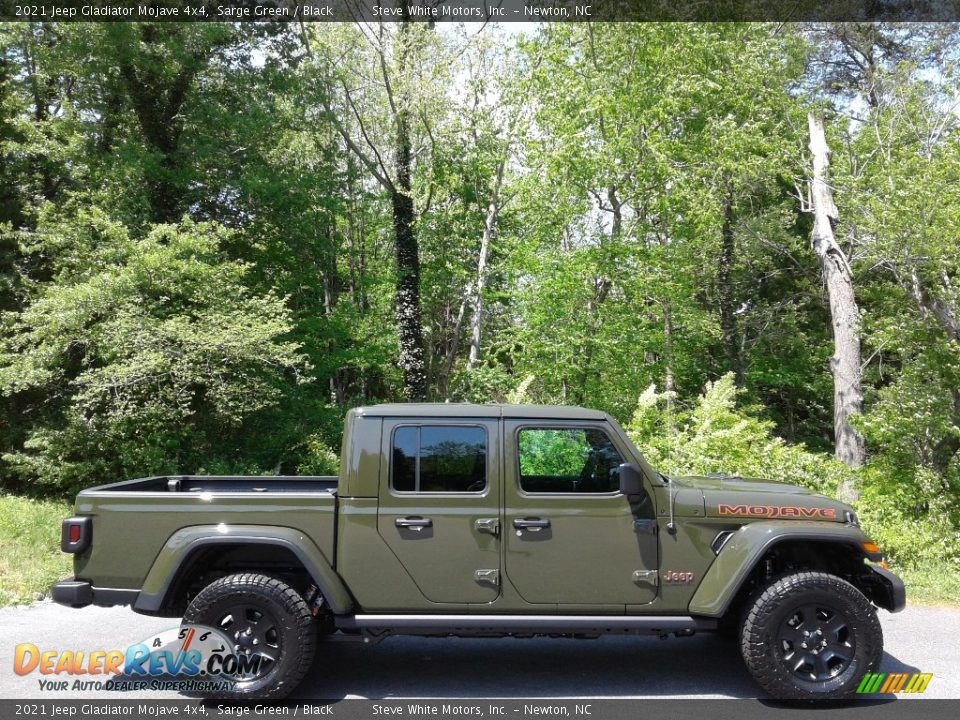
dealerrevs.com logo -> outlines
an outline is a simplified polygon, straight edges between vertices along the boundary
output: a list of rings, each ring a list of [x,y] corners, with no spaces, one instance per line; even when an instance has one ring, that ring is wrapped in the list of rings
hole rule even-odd
[[[257,677],[267,670],[272,659],[264,655],[240,651],[219,629],[185,623],[124,649],[66,650],[40,648],[32,643],[21,643],[15,647],[13,672],[21,676],[36,676],[41,691],[75,691],[112,690],[118,691],[171,690],[186,692],[212,692],[232,689],[237,682]]]

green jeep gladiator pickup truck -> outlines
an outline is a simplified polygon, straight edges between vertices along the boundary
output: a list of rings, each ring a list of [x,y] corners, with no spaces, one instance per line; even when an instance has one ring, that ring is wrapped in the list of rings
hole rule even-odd
[[[874,605],[895,613],[905,606],[905,591],[847,505],[795,486],[722,475],[668,478],[651,468],[614,419],[601,412],[574,407],[444,404],[400,404],[357,408],[347,413],[339,477],[152,477],[83,490],[76,499],[76,516],[63,521],[61,549],[74,555],[75,579],[54,585],[53,600],[69,606],[130,604],[136,612],[177,618],[221,631],[238,655],[259,655],[263,662],[241,674],[222,698],[279,698],[289,693],[306,674],[322,637],[333,634],[372,641],[396,634],[457,636],[651,634],[684,636],[711,631],[735,633],[747,668],[762,688],[779,699],[834,698],[852,695],[864,674],[876,669],[882,654],[882,633]]]

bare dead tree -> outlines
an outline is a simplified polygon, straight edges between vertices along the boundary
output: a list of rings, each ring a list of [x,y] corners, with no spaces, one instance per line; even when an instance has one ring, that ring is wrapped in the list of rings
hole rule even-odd
[[[812,158],[812,176],[809,183],[808,201],[803,209],[813,214],[813,228],[811,234],[811,246],[820,263],[829,301],[834,343],[834,353],[830,362],[834,386],[834,412],[835,456],[851,468],[860,467],[865,461],[865,443],[863,437],[850,423],[850,418],[862,412],[863,398],[861,371],[861,350],[858,306],[856,301],[851,269],[847,255],[835,240],[834,227],[839,215],[828,178],[831,152],[826,141],[823,118],[812,112],[808,114],[809,148]],[[841,499],[849,502],[858,498],[858,488],[850,481],[840,488]]]

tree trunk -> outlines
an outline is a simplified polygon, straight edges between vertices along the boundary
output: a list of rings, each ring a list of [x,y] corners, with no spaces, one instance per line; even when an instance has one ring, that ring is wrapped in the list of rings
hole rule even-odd
[[[468,283],[462,296],[447,352],[442,373],[438,382],[439,395],[449,400],[449,380],[452,369],[460,344],[460,336],[467,307],[469,303],[472,283]]]
[[[813,160],[813,175],[810,185],[810,202],[814,218],[811,245],[820,262],[829,299],[834,340],[834,354],[830,362],[834,385],[834,412],[835,456],[851,468],[861,467],[865,460],[865,440],[849,423],[850,417],[862,411],[861,358],[858,309],[855,297],[850,266],[846,255],[836,242],[833,229],[837,216],[832,189],[828,182],[830,152],[825,139],[823,120],[811,112],[808,118],[810,137],[809,147]],[[849,502],[857,499],[859,491],[852,481],[840,487],[841,500]]]
[[[743,385],[743,368],[739,343],[737,337],[732,282],[732,271],[735,259],[735,239],[734,235],[735,215],[733,204],[732,190],[728,188],[724,201],[724,213],[721,231],[721,250],[717,274],[717,280],[722,338],[729,368],[733,371],[737,385]]]
[[[672,435],[675,429],[673,400],[675,396],[674,359],[673,338],[672,304],[670,298],[665,298],[662,303],[664,347],[664,389],[665,393],[667,430]]]
[[[422,401],[426,398],[426,379],[423,352],[420,294],[420,269],[418,245],[414,227],[415,215],[410,189],[409,165],[410,159],[410,144],[404,122],[397,131],[397,191],[392,194],[393,223],[394,227],[397,270],[395,309],[399,340],[399,363],[404,379],[404,393],[410,403]]]
[[[137,39],[129,38],[125,33],[112,35],[118,56],[118,71],[142,136],[149,148],[159,156],[158,161],[145,167],[148,200],[151,207],[151,220],[160,223],[173,223],[178,221],[184,205],[184,190],[177,178],[180,169],[180,141],[184,126],[183,111],[197,75],[206,67],[212,48],[198,48],[183,61],[177,73],[168,79],[155,67],[141,63],[137,67],[129,43],[134,42],[149,47],[159,42],[155,25],[145,24],[139,27]]]
[[[415,228],[416,215],[411,188],[412,164],[412,151],[409,127],[411,114],[405,102],[395,103],[384,49],[380,47],[378,52],[395,128],[392,140],[396,177],[392,179],[381,154],[371,140],[363,126],[362,119],[345,80],[340,80],[346,101],[359,125],[365,142],[374,155],[365,153],[331,106],[328,95],[322,94],[320,99],[333,125],[346,144],[348,150],[388,193],[391,199],[395,244],[396,270],[395,313],[398,332],[399,352],[398,363],[403,375],[403,391],[408,401],[415,402],[426,399],[428,386],[424,355],[420,293],[420,270],[419,251]],[[397,73],[401,76],[406,75],[409,62],[409,45],[413,24],[408,3],[401,3],[395,53]],[[362,299],[365,292],[363,278],[365,264],[364,233],[361,226],[360,286]],[[301,24],[303,42],[307,55],[313,56],[308,35]]]
[[[408,110],[400,105],[396,114],[395,154],[396,158],[396,180],[391,194],[397,269],[395,310],[399,337],[399,364],[403,373],[404,393],[410,403],[426,400],[427,386],[424,359],[420,294],[420,268],[418,244],[414,226],[415,216],[411,185],[411,169],[412,165]],[[405,71],[410,21],[406,13],[399,29],[398,58],[398,70],[402,75]]]
[[[933,299],[929,296],[922,284],[918,270],[911,267],[911,289],[919,311],[924,318],[930,315],[936,320],[951,343],[960,346],[960,323],[956,306],[953,302],[944,299],[953,296],[953,287],[948,277],[944,276],[941,282],[940,297]],[[934,445],[931,456],[931,466],[940,476],[945,476],[954,457],[960,450],[960,434],[951,431]],[[960,427],[960,390],[951,387],[950,391],[955,426]]]
[[[334,229],[331,224],[326,224],[324,243],[320,256],[323,292],[324,296],[324,315],[327,321],[331,320],[339,298],[340,284],[337,268],[337,254],[335,245],[336,241]],[[335,369],[329,378],[330,400],[338,405],[343,405],[345,394],[342,381],[343,375],[342,368]],[[337,341],[334,334],[328,342],[328,350],[333,356],[337,351]]]
[[[579,384],[575,395],[577,404],[584,404],[586,400],[587,383],[592,371],[592,364],[595,345],[595,337],[600,330],[601,320],[600,316],[601,308],[613,286],[613,282],[607,275],[609,265],[606,252],[604,251],[599,269],[599,277],[594,278],[593,294],[586,307],[586,330],[581,352],[583,359]],[[614,247],[622,232],[624,202],[618,198],[616,185],[611,184],[607,189],[607,197],[612,215],[609,246]]]
[[[667,393],[675,393],[674,363],[673,336],[672,304],[669,298],[665,298],[662,303],[664,350],[663,358],[664,360],[664,388]]]
[[[933,449],[931,461],[931,466],[941,477],[945,477],[953,459],[960,450],[960,434],[950,433],[937,442]],[[951,389],[950,394],[952,399],[953,415],[956,421],[960,421],[960,390]]]
[[[498,163],[495,180],[486,215],[480,247],[476,280],[473,296],[473,311],[471,325],[471,341],[468,360],[468,369],[474,369],[479,362],[481,345],[481,336],[483,309],[483,297],[487,276],[487,266],[491,240],[495,229],[500,207],[500,192],[502,184],[505,162],[505,158]]]

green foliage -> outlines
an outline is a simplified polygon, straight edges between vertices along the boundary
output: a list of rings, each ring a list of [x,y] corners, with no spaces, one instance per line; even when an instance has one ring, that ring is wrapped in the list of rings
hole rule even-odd
[[[856,507],[863,526],[897,566],[915,570],[935,564],[952,568],[954,574],[960,572],[960,517],[956,503],[957,489],[945,493],[942,488],[942,480],[929,470],[921,469],[911,475],[895,474],[889,464],[882,457],[870,463],[864,474],[864,489]],[[941,488],[935,500],[931,500],[931,493],[936,488]],[[889,483],[889,477],[897,477],[897,483]]]
[[[956,606],[960,597],[960,576],[955,565],[944,563],[934,559],[915,569],[894,565],[893,568],[901,578],[909,589],[910,604],[916,604],[949,605]]]
[[[337,475],[340,470],[340,457],[339,452],[330,447],[320,438],[315,435],[307,438],[306,443],[306,452],[303,460],[297,469],[300,475]]]
[[[582,431],[558,429],[527,429],[519,432],[519,452],[521,473],[526,476],[572,476],[579,475],[587,460],[591,447]]]
[[[221,249],[231,234],[217,225],[185,222],[179,226],[158,226],[142,239],[130,238],[125,228],[95,213],[80,213],[70,224],[37,234],[25,252],[55,254],[57,283],[44,286],[24,311],[7,316],[0,362],[0,389],[6,395],[41,393],[55,411],[29,433],[22,451],[5,454],[4,459],[19,475],[66,490],[132,473],[161,473],[196,464],[222,434],[237,431],[247,417],[277,403],[284,374],[299,378],[307,367],[297,345],[281,338],[291,330],[288,311],[276,294],[253,294],[242,284],[249,266],[225,258]]]
[[[733,374],[728,373],[716,381],[708,383],[693,409],[669,415],[670,396],[651,387],[641,395],[634,415],[627,427],[628,433],[654,466],[667,474],[683,475],[722,472],[748,477],[763,478],[805,486],[818,492],[832,494],[851,471],[838,461],[827,455],[809,451],[801,445],[789,444],[773,434],[774,424],[758,416],[756,408],[739,408],[736,400],[740,392],[734,384]]]
[[[17,497],[0,494],[0,607],[15,604],[30,603],[42,597],[52,584],[70,575],[72,557],[60,551],[59,536],[61,519],[70,515],[72,507],[64,502]]]

